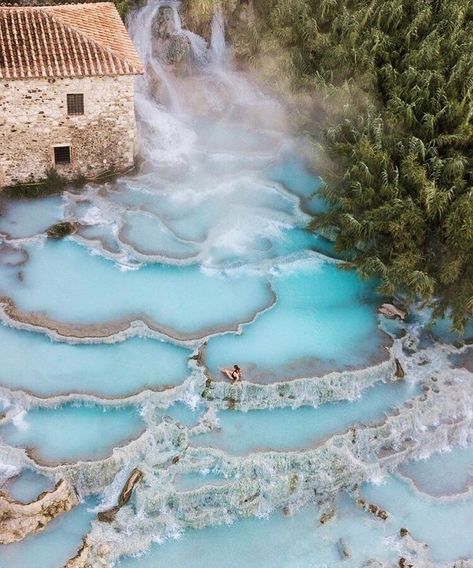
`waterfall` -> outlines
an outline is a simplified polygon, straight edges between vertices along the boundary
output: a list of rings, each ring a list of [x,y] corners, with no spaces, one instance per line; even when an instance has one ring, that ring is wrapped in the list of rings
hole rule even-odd
[[[223,12],[220,7],[216,9],[212,20],[210,48],[202,37],[191,31],[183,28],[179,10],[180,1],[176,0],[149,0],[145,6],[131,13],[128,19],[128,30],[145,68],[145,75],[136,79],[135,94],[135,106],[138,117],[140,153],[146,163],[152,163],[154,167],[168,163],[177,163],[185,160],[195,139],[194,134],[185,125],[181,119],[190,116],[184,111],[191,98],[188,88],[193,89],[192,74],[198,69],[209,75],[209,81],[199,86],[207,101],[224,109],[228,101],[221,102],[219,88],[215,86],[216,82],[229,92],[233,91],[234,79],[230,81],[225,77],[226,71],[223,64],[226,58],[226,50]],[[181,58],[176,65],[182,65],[183,72],[178,72],[172,58],[176,56],[176,50]]]
[[[170,4],[164,0],[151,1],[142,9],[137,11],[130,16],[128,23],[128,29],[131,37],[145,68],[145,75],[137,79],[136,84],[136,93],[140,96],[146,96],[149,90],[149,75],[154,74],[163,84],[168,94],[172,110],[179,112],[180,107],[178,94],[169,76],[165,71],[158,58],[154,57],[152,47],[152,30],[153,22],[160,8]],[[139,104],[137,104],[138,113],[141,117],[139,110]]]
[[[215,10],[212,21],[211,28],[211,49],[213,58],[218,64],[224,61],[226,57],[225,26],[223,12],[220,5]]]
[[[199,64],[204,64],[208,62],[208,50],[206,41],[199,35],[189,30],[182,28],[182,23],[178,8],[180,3],[174,2],[162,3],[171,8],[173,13],[173,20],[176,34],[180,34],[187,38],[191,47],[192,54],[195,62]]]
[[[183,158],[188,152],[193,143],[195,136],[176,118],[183,114],[183,108],[181,94],[171,74],[160,60],[153,48],[153,26],[160,9],[166,7],[172,9],[174,27],[176,34],[184,34],[188,37],[191,46],[197,46],[198,42],[187,35],[182,29],[181,22],[178,11],[178,1],[150,0],[146,6],[131,14],[128,21],[128,27],[130,35],[144,65],[146,73],[141,77],[137,78],[135,88],[135,107],[138,118],[140,153],[144,159],[154,165],[181,162]],[[165,106],[158,101],[153,91],[157,83],[164,88]]]

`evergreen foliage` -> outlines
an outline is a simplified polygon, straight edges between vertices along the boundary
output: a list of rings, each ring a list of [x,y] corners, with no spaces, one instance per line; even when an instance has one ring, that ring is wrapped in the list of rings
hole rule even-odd
[[[331,160],[323,175],[326,184],[321,192],[330,205],[328,212],[315,216],[311,225],[313,229],[336,227],[336,248],[340,251],[358,249],[353,264],[363,277],[379,277],[381,292],[390,295],[401,291],[409,302],[420,299],[431,302],[438,316],[451,311],[454,329],[461,332],[473,310],[473,0],[287,0],[255,0],[258,16],[254,26],[242,34],[236,43],[240,54],[253,61],[263,53],[277,56],[294,89],[304,89],[322,100],[317,122],[322,123],[324,142]],[[332,112],[339,101],[351,101]]]

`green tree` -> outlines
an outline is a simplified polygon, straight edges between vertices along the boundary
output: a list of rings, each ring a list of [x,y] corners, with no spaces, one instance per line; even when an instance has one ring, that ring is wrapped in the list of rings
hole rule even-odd
[[[390,295],[400,292],[410,301],[421,299],[431,302],[438,317],[450,311],[455,329],[460,332],[473,311],[473,2],[469,0],[262,0],[255,2],[259,16],[253,28],[245,31],[235,42],[244,56],[256,62],[262,53],[279,53],[280,62],[295,91],[304,90],[322,103],[312,127],[322,140],[330,159],[329,166],[322,171],[325,182],[322,193],[330,206],[327,212],[317,215],[311,224],[313,229],[334,229],[338,251],[357,250],[353,264],[363,277],[379,277],[381,292]]]

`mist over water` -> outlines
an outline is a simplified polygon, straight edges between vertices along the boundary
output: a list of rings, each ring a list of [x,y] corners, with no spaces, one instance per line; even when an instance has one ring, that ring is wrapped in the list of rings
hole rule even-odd
[[[473,444],[473,378],[466,364],[452,364],[468,355],[466,348],[437,343],[419,313],[405,323],[388,322],[377,314],[376,282],[362,282],[353,271],[340,270],[331,242],[305,229],[311,213],[327,206],[316,194],[321,180],[306,162],[307,142],[292,131],[290,111],[248,75],[234,69],[225,39],[225,16],[217,6],[208,41],[184,27],[178,1],[151,0],[129,16],[128,29],[147,71],[136,80],[137,147],[139,167],[135,174],[53,199],[4,203],[0,281],[3,325],[0,329],[0,484],[17,499],[32,498],[61,477],[73,484],[83,503],[23,543],[0,547],[10,566],[32,566],[31,557],[41,558],[42,566],[61,566],[74,555],[86,534],[92,565],[209,567],[242,565],[249,567],[361,566],[373,558],[393,567],[402,555],[415,559],[414,566],[442,566],[473,553],[470,535],[457,528],[473,516],[468,468]],[[135,466],[144,474],[131,499],[109,524],[96,520],[96,513],[115,505],[128,476]],[[76,222],[79,230],[61,243],[45,239],[44,229],[62,218]],[[386,522],[355,505],[361,497],[374,501],[390,513]],[[232,385],[220,370],[239,362],[243,369],[243,383]],[[402,381],[395,377],[396,358],[406,373]],[[452,460],[441,461],[439,455],[453,447]],[[398,534],[403,526],[413,533],[404,541]],[[438,540],[453,518],[455,528]],[[409,500],[408,514],[398,503]],[[435,501],[448,495],[448,505]]]

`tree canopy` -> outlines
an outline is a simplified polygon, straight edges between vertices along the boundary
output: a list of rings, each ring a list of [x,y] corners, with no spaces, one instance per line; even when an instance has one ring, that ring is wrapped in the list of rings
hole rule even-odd
[[[237,45],[241,54],[251,60],[265,52],[278,58],[294,89],[306,91],[321,99],[322,110],[316,118],[322,128],[323,144],[331,160],[322,173],[325,181],[322,193],[330,206],[326,212],[315,216],[311,225],[313,229],[334,228],[338,251],[358,250],[353,263],[363,277],[379,277],[381,293],[391,295],[400,292],[410,301],[427,299],[433,306],[435,315],[451,312],[454,329],[460,332],[473,313],[473,3],[469,0],[287,0],[255,0],[259,15],[253,27],[242,34]]]

